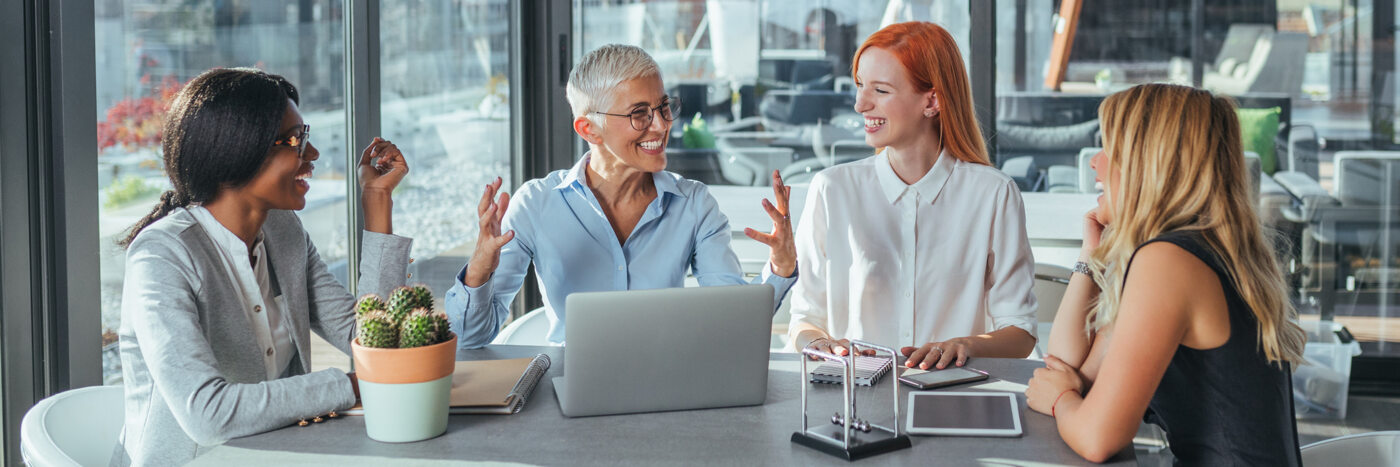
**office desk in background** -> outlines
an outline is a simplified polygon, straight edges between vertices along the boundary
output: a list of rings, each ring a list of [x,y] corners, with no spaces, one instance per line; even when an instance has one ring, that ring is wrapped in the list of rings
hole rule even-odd
[[[484,349],[458,352],[458,360],[515,358],[548,353],[554,363],[522,412],[515,415],[452,415],[445,435],[417,443],[387,444],[368,439],[362,417],[349,417],[303,427],[293,427],[233,440],[196,459],[195,465],[289,465],[296,464],[341,465],[431,465],[465,461],[506,462],[545,465],[673,465],[677,464],[804,465],[849,465],[845,461],[790,442],[791,433],[800,429],[799,362],[795,353],[771,353],[768,398],[763,406],[595,417],[571,419],[561,415],[550,379],[563,373],[564,349],[556,347],[492,346]],[[987,384],[954,387],[958,390],[992,390],[1017,392],[1024,433],[1020,438],[911,436],[914,447],[858,461],[854,465],[1091,465],[1071,451],[1059,438],[1052,418],[1030,411],[1024,403],[1023,386],[1040,362],[1015,359],[976,359],[970,364],[994,376]],[[838,386],[812,385],[808,423],[825,425],[841,404]],[[861,388],[859,416],[887,424],[890,406],[888,385],[875,389]],[[1134,465],[1133,451],[1130,447],[1106,465]],[[901,385],[901,415],[909,387]],[[697,356],[676,356],[680,364]]]

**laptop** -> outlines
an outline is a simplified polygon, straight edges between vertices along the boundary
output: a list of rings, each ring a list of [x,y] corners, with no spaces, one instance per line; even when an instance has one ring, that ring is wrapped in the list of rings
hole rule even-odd
[[[758,405],[766,399],[774,294],[770,284],[583,293],[570,294],[566,300],[564,376],[553,378],[554,390],[564,416],[574,417]]]

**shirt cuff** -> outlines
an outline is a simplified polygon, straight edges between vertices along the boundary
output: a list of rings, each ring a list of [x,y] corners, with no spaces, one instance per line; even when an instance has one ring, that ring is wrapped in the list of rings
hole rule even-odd
[[[476,308],[489,308],[492,293],[491,280],[494,276],[494,273],[481,285],[477,287],[467,287],[464,282],[466,273],[469,265],[464,265],[456,276],[452,286],[449,290],[448,294],[463,297],[466,302],[462,308],[469,310]]]
[[[334,407],[326,411],[334,410],[338,411],[348,409],[355,405],[355,392],[347,375],[343,370],[336,368],[330,368],[309,374],[309,377],[321,380],[329,387],[335,389],[331,391],[321,391],[320,395],[312,396],[323,400],[316,406],[325,407]]]
[[[784,295],[797,281],[799,274],[799,268],[794,267],[792,275],[789,277],[780,276],[773,272],[772,262],[766,262],[760,275],[763,283],[771,285],[779,292]]]
[[[390,234],[386,234],[364,230],[361,237],[362,249],[369,250],[375,250],[402,251],[406,257],[407,253],[411,246],[412,242],[412,238]]]
[[[1009,327],[1017,327],[1027,332],[1033,339],[1038,341],[1037,328],[1037,323],[1034,317],[1030,318],[1025,318],[1017,316],[1018,317],[993,318],[995,330],[1000,330]]]

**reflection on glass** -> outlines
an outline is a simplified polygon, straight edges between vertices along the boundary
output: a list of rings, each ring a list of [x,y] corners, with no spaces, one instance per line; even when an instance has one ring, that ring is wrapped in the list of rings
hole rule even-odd
[[[99,237],[104,382],[111,385],[121,383],[121,368],[115,340],[120,321],[121,290],[124,273],[124,251],[115,244],[128,227],[152,210],[160,193],[170,188],[161,163],[160,131],[168,104],[185,81],[212,67],[255,66],[290,79],[301,90],[301,114],[316,131],[313,141],[321,152],[305,208],[299,214],[321,256],[342,281],[346,281],[345,134],[343,0],[303,0],[295,3],[149,0],[99,1],[95,6],[96,86],[97,98]]]
[[[1191,2],[1123,1],[1110,10],[1083,8],[1062,81],[1057,88],[1045,82],[1052,55],[1050,48],[1061,3],[1048,0],[998,0],[996,163],[1020,184],[1026,202],[1030,235],[1037,260],[1067,266],[1073,263],[1077,240],[1057,237],[1053,223],[1035,221],[1075,214],[1062,206],[1090,206],[1098,192],[1086,160],[1100,147],[1097,108],[1105,95],[1148,81],[1195,84],[1236,99],[1246,158],[1258,190],[1252,195],[1265,228],[1276,236],[1275,246],[1303,321],[1333,321],[1346,326],[1360,343],[1364,357],[1400,357],[1400,167],[1400,107],[1397,103],[1394,2],[1362,2],[1360,9],[1324,2],[1224,2],[1206,7],[1201,24],[1192,24]],[[1331,332],[1314,333],[1309,358],[1332,341]],[[1198,39],[1202,50],[1191,49]]]
[[[635,44],[647,50],[659,63],[668,91],[686,103],[667,146],[668,169],[706,184],[763,187],[771,183],[768,174],[777,169],[788,183],[804,184],[820,169],[870,156],[874,150],[864,144],[861,117],[855,113],[850,61],[862,40],[885,24],[909,20],[937,21],[955,36],[967,57],[969,13],[968,0],[926,1],[882,0],[863,2],[836,0],[733,0],[626,2],[575,0],[577,55],[609,43]]]
[[[473,250],[477,236],[476,207],[486,184],[500,176],[507,187],[511,186],[510,123],[510,2],[506,0],[482,0],[451,2],[411,0],[382,0],[381,9],[382,126],[384,137],[396,143],[408,158],[411,171],[394,195],[394,232],[414,238],[409,283],[426,283],[440,300]]]

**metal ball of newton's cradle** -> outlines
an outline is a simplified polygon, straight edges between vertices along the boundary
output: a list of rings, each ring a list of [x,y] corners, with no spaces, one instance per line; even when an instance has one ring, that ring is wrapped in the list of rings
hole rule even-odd
[[[852,428],[867,433],[871,432],[871,428],[869,422],[858,418],[853,418],[852,423]],[[837,412],[832,416],[831,422],[836,425],[844,425],[842,418],[841,413]]]

